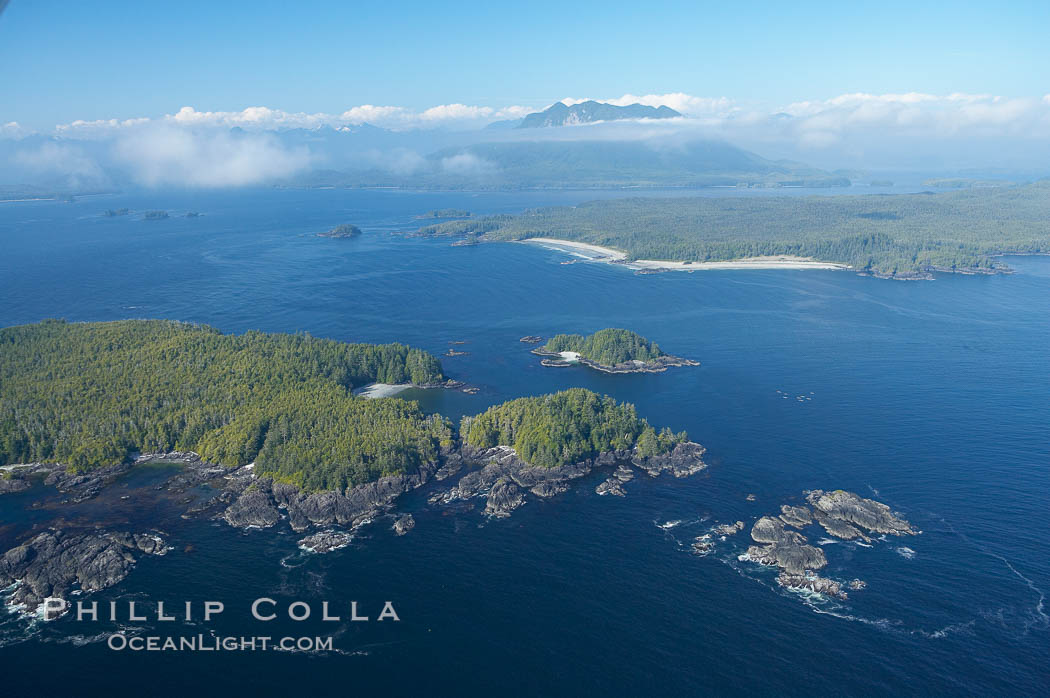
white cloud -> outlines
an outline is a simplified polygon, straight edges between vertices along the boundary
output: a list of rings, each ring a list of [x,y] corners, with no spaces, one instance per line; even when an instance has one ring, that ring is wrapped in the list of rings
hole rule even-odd
[[[306,149],[289,149],[280,145],[272,135],[263,133],[246,134],[239,136],[220,131],[201,132],[161,125],[133,131],[119,138],[114,149],[116,160],[126,166],[137,181],[148,186],[168,185],[198,187],[218,187],[251,185],[289,176],[306,168],[313,159]]]
[[[581,139],[644,140],[660,147],[697,138],[720,138],[770,157],[789,157],[828,167],[883,165],[890,168],[908,161],[921,166],[931,154],[948,161],[984,162],[1013,161],[1050,162],[1050,96],[1016,97],[961,93],[941,95],[917,92],[879,94],[852,92],[820,100],[798,101],[779,108],[739,102],[726,97],[706,97],[676,92],[597,98],[615,104],[666,105],[684,114],[681,119],[621,121],[570,128],[485,132],[484,140],[576,140]],[[405,140],[370,144],[359,141],[365,147],[383,148],[371,155],[358,147],[356,158],[402,175],[418,171],[425,166],[423,155],[450,143],[466,142],[456,131],[472,131],[498,120],[519,118],[534,110],[523,106],[475,105],[450,102],[419,110],[401,106],[362,104],[336,114],[291,112],[257,105],[240,111],[200,111],[190,106],[161,117],[78,121],[56,127],[60,139],[98,140],[115,148],[140,181],[208,186],[253,183],[290,174],[328,158],[325,166],[340,167],[333,153],[289,149],[272,132],[293,128],[315,129],[324,126],[353,130],[366,123],[399,132],[423,130],[438,138],[407,136]],[[454,156],[439,163],[445,172],[479,176],[493,172],[491,163]],[[19,138],[30,133],[14,122],[0,125],[0,138]],[[73,153],[71,170],[79,177],[93,176],[88,166]],[[33,167],[51,166],[43,155]],[[246,134],[229,134],[232,127],[242,128]],[[567,104],[585,100],[569,98]]]
[[[431,107],[420,112],[398,106],[380,106],[367,104],[352,107],[339,114],[291,112],[261,106],[249,107],[241,111],[199,111],[191,106],[184,106],[178,112],[155,119],[144,117],[120,120],[116,119],[87,121],[79,120],[56,126],[56,134],[80,137],[96,137],[148,125],[165,124],[183,127],[206,128],[240,128],[253,131],[261,131],[297,128],[314,129],[324,126],[339,128],[367,123],[393,130],[403,130],[419,128],[476,128],[498,119],[519,118],[532,110],[521,106],[511,106],[499,108],[455,103]]]
[[[6,123],[0,124],[0,138],[20,139],[30,134],[31,131],[21,126],[18,122],[12,121]]]
[[[952,94],[943,96],[918,93],[876,95],[860,93],[842,95],[828,100],[793,103],[781,111],[796,118],[786,123],[788,131],[815,142],[834,144],[853,135],[876,135],[918,136],[940,140],[991,131],[1002,136],[1023,136],[1038,139],[1050,139],[1050,101],[1031,98],[1009,98],[987,95]]]
[[[342,113],[341,119],[350,124],[359,125],[363,123],[370,123],[374,125],[389,123],[405,120],[410,113],[402,107],[390,106],[376,106],[367,104],[350,108]]]
[[[462,153],[441,159],[441,167],[444,172],[451,174],[472,177],[479,177],[493,174],[497,170],[494,164],[471,153]]]
[[[37,147],[15,152],[13,160],[31,175],[47,182],[56,182],[73,189],[86,188],[104,185],[108,181],[104,172],[97,162],[77,146],[62,143],[46,142]]]

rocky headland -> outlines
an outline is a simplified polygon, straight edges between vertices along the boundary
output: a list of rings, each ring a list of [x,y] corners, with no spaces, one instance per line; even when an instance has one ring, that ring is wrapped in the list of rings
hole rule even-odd
[[[6,601],[9,608],[29,613],[34,611],[48,598],[67,598],[72,591],[77,590],[88,593],[111,587],[126,578],[140,555],[163,555],[169,550],[163,538],[153,533],[136,533],[99,531],[75,533],[58,530],[51,530],[39,534],[22,544],[7,551],[0,560],[0,587],[12,589]]]

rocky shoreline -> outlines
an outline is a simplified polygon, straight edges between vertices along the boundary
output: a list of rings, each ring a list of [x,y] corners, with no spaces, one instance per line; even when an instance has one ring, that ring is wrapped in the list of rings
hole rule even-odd
[[[568,490],[571,483],[601,468],[615,468],[616,494],[623,495],[622,484],[633,478],[635,468],[654,476],[667,472],[681,478],[705,469],[704,448],[695,442],[679,443],[668,453],[643,458],[632,449],[602,453],[578,463],[550,469],[529,465],[506,445],[480,450],[465,444],[442,450],[436,462],[425,463],[413,473],[389,476],[342,491],[308,492],[255,472],[254,464],[231,469],[205,462],[196,453],[186,452],[142,455],[130,462],[82,474],[70,474],[60,465],[30,464],[5,470],[5,480],[23,484],[2,491],[25,491],[37,477],[66,497],[61,503],[81,502],[97,496],[120,475],[127,473],[138,462],[179,462],[181,469],[151,489],[176,501],[182,519],[214,519],[240,530],[270,528],[286,522],[293,532],[306,535],[297,542],[302,550],[322,554],[347,547],[358,529],[382,517],[394,515],[393,531],[397,537],[409,533],[417,524],[412,514],[395,512],[396,500],[407,492],[429,485],[435,488],[426,501],[437,506],[478,499],[484,502],[482,515],[495,519],[505,518],[533,497],[549,498]],[[109,587],[125,579],[141,555],[163,555],[169,548],[161,535],[97,529],[85,532],[55,528],[39,534],[6,552],[0,559],[0,588],[7,588],[7,604],[31,614],[49,597],[67,598],[75,589],[87,593]]]
[[[546,351],[542,348],[534,348],[531,353],[544,357],[541,361],[541,365],[549,367],[567,367],[577,365],[582,365],[608,374],[647,373],[661,373],[671,367],[692,366],[697,366],[701,365],[699,361],[668,355],[660,356],[645,362],[637,360],[629,361],[614,365],[604,365],[581,356],[572,361],[565,360],[560,353]]]
[[[938,266],[930,266],[921,271],[913,271],[901,273],[888,273],[875,270],[858,271],[858,275],[882,279],[907,281],[926,280],[935,280],[935,273],[943,273],[967,275],[1006,275],[1015,273],[1012,269],[1004,265],[989,268],[981,267],[968,267],[958,268]]]
[[[48,598],[68,599],[72,591],[89,593],[110,587],[122,581],[130,572],[138,558],[144,555],[165,555],[169,549],[164,539],[155,533],[99,532],[71,533],[54,529],[39,534],[18,546],[7,551],[0,559],[0,587],[12,589],[6,599],[7,608],[29,614],[34,612]]]

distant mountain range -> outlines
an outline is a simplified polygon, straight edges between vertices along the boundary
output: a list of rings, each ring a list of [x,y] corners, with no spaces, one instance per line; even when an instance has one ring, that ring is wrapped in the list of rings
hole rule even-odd
[[[501,133],[409,130],[402,133],[365,124],[347,128],[288,129],[259,134],[233,127],[222,136],[225,147],[262,147],[311,159],[314,166],[258,183],[295,187],[389,187],[411,189],[500,189],[699,188],[717,186],[850,186],[849,173],[832,173],[789,160],[772,160],[717,140],[624,139],[622,125],[597,125],[584,131],[598,137],[607,129],[609,138],[565,140],[577,130],[541,127],[547,124],[676,116],[675,110],[635,104],[623,107],[587,101],[570,107],[562,103],[526,118],[522,128]],[[117,189],[142,183],[128,148],[119,149],[119,133],[110,139],[34,135],[21,140],[0,139],[0,184],[1,199],[50,198]],[[54,164],[50,169],[40,169],[43,161]],[[206,158],[199,167],[211,167]]]
[[[559,101],[543,111],[528,114],[517,124],[517,128],[534,128],[551,127],[628,119],[639,119],[643,118],[658,119],[678,117],[682,116],[679,112],[666,106],[652,107],[636,103],[624,106],[620,106],[590,100],[569,106]]]

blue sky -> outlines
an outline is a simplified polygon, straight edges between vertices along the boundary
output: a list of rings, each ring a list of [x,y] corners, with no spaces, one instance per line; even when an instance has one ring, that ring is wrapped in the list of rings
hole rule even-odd
[[[607,2],[296,2],[105,2],[97,3],[12,0],[0,18],[0,123],[14,121],[37,130],[72,121],[162,115],[189,104],[199,110],[232,111],[258,105],[289,111],[338,113],[360,104],[395,105],[418,110],[441,104],[542,107],[560,98],[679,92],[770,106],[830,98],[845,93],[962,93],[1041,97],[1050,91],[1050,2],[977,3],[897,2],[858,3],[652,2],[621,6]]]

